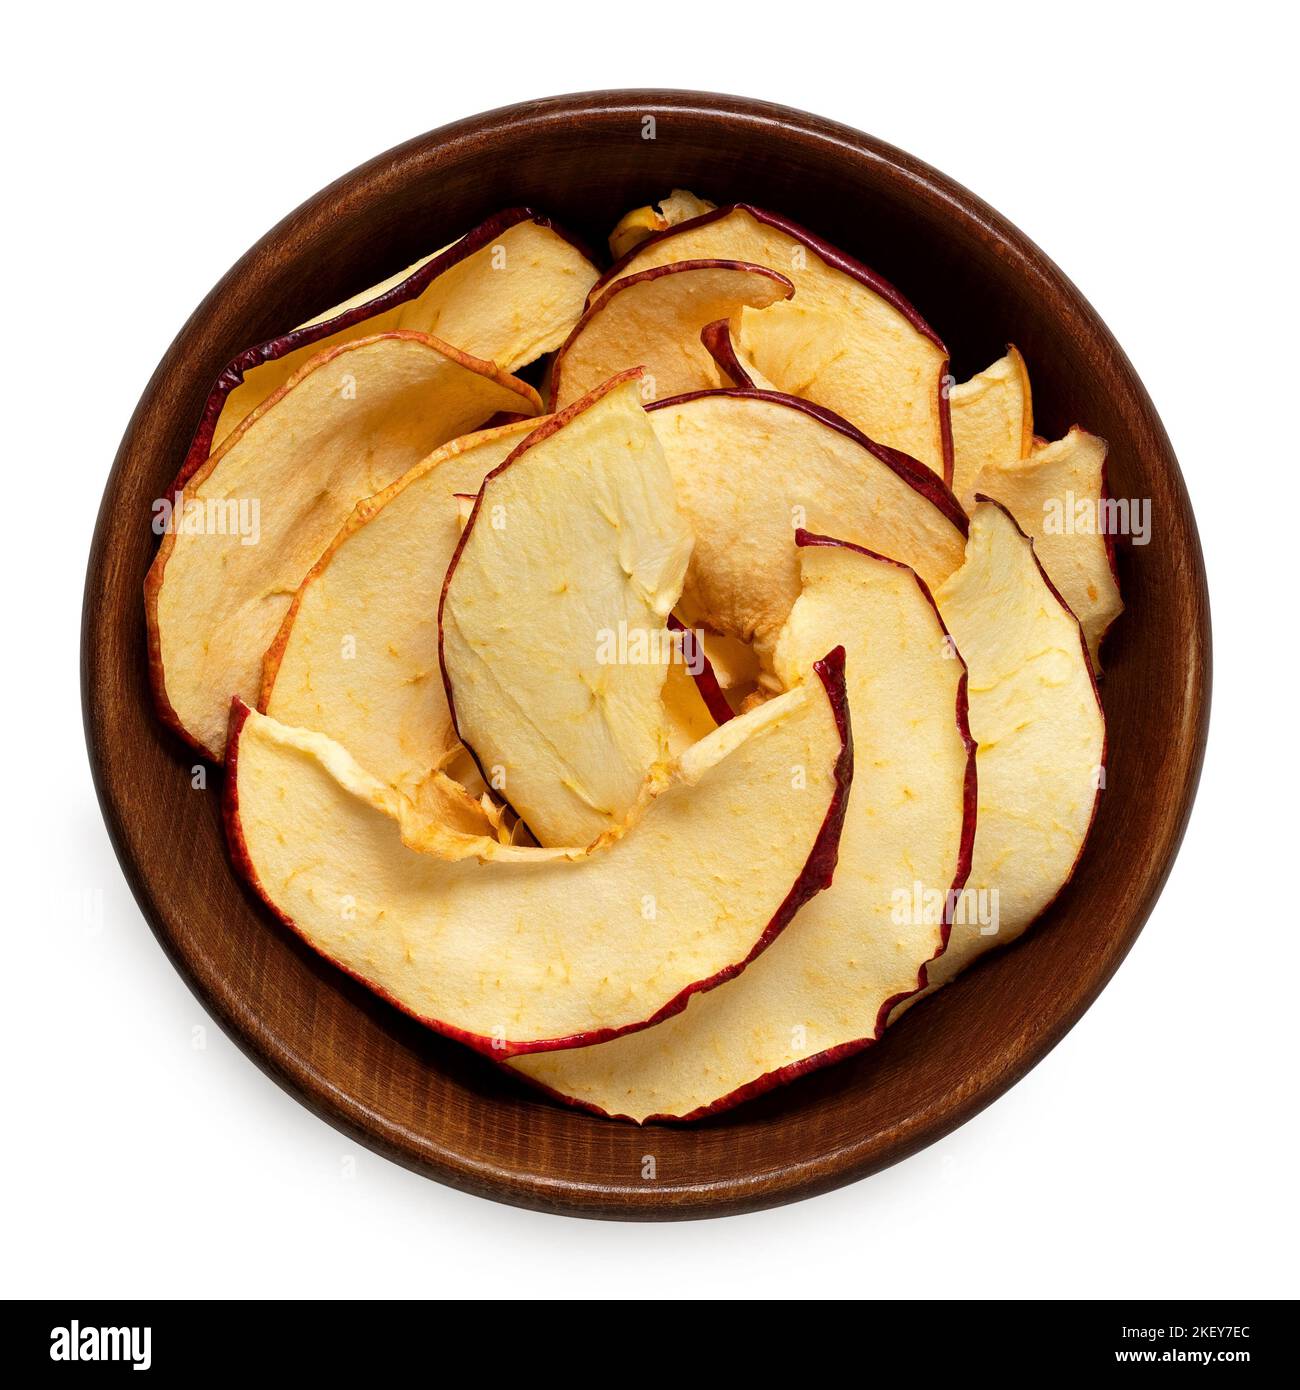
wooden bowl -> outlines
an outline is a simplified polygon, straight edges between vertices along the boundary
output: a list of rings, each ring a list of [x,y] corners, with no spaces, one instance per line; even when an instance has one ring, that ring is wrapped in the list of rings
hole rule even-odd
[[[570,96],[505,108],[424,135],[351,172],[292,213],[232,267],[182,329],[143,393],[108,479],[89,562],[83,617],[84,712],[90,757],[106,821],[134,895],[170,957],[203,1003],[258,1064],[317,1113],[372,1149],[455,1187],[525,1206],[592,1217],[657,1219],[710,1216],[770,1206],[825,1191],[895,1162],[961,1125],[1027,1072],[1081,1016],[1127,953],[1158,895],[1183,834],[1201,766],[1210,700],[1210,633],[1206,584],[1197,532],[1178,466],[1155,410],[1120,347],[1079,292],[1032,243],[980,200],[921,162],[861,133],[794,110],[725,96],[635,90]],[[789,215],[873,266],[901,288],[947,341],[960,380],[1016,342],[1031,365],[1037,430],[1055,438],[1076,421],[1109,439],[1112,493],[1152,499],[1151,543],[1120,553],[1126,612],[1108,640],[1104,698],[1111,742],[1108,787],[1075,880],[1032,932],[911,1013],[874,1048],[701,1125],[636,1127],[580,1114],[532,1093],[481,1058],[422,1028],[326,963],[263,912],[229,868],[215,788],[191,788],[192,755],[155,720],[147,680],[141,585],[154,549],[150,503],[165,492],[186,450],[214,375],[236,351],[299,321],[443,244],[500,207],[530,203],[599,245],[621,212],[684,186],[720,202],[747,200]]]

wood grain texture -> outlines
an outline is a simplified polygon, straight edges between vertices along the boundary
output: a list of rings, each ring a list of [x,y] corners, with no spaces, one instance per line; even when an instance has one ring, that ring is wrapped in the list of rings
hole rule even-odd
[[[593,1217],[655,1219],[721,1215],[811,1196],[898,1161],[969,1119],[1038,1062],[1086,1010],[1128,951],[1161,889],[1185,827],[1201,765],[1209,711],[1210,635],[1206,581],[1194,519],[1168,438],[1127,358],[1089,305],[1051,261],[987,205],[916,159],[850,129],[779,106],[685,92],[611,92],[564,97],[498,110],[417,138],[345,176],[288,216],[230,270],[182,329],[144,390],[109,477],[90,556],[83,613],[83,712],[93,772],[113,842],[144,916],[197,996],[253,1059],[323,1118],[390,1158],[461,1189],[530,1207]],[[528,202],[598,244],[624,210],[683,186],[719,202],[745,199],[793,217],[872,266],[903,289],[949,345],[958,380],[989,363],[1013,340],[1031,365],[1038,432],[1055,438],[1075,421],[1109,439],[1111,492],[1152,499],[1152,542],[1119,554],[1127,611],[1108,640],[1103,693],[1110,733],[1108,785],[1077,877],[1035,930],[914,1011],[867,1052],[696,1127],[635,1127],[588,1117],[535,1095],[485,1061],[421,1028],[328,965],[267,916],[232,875],[221,832],[216,769],[205,792],[190,788],[195,756],[154,719],[147,682],[141,584],[156,545],[150,511],[181,463],[214,375],[237,350],[304,319],[449,240],[500,207]],[[642,1178],[644,1156],[654,1155],[657,1177]]]

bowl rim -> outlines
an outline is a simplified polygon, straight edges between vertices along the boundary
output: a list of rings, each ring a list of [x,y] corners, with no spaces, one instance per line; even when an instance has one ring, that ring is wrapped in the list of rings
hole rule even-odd
[[[247,1056],[296,1099],[350,1138],[414,1171],[461,1190],[520,1206],[571,1215],[627,1220],[708,1217],[756,1210],[820,1194],[889,1166],[948,1134],[995,1100],[1048,1054],[1091,1005],[1131,947],[1164,887],[1188,822],[1202,768],[1209,721],[1212,659],[1208,588],[1195,520],[1174,452],[1150,398],[1124,352],[1083,294],[1031,240],[977,196],[916,157],[851,127],[783,105],[717,93],[672,89],[619,89],[572,93],[498,107],[416,136],[361,164],[304,201],[249,248],[216,284],[169,344],[131,416],[106,482],[89,555],[82,611],[81,676],[84,729],[95,789],[116,856],[140,909],[173,964],[199,1002]],[[1151,851],[1133,908],[1086,979],[1079,980],[1057,1015],[1025,1028],[1015,1047],[998,1053],[975,1070],[957,1103],[920,1108],[904,1126],[749,1180],[653,1188],[654,1201],[638,1200],[646,1187],[612,1190],[607,1182],[578,1182],[524,1169],[502,1172],[426,1135],[418,1148],[403,1131],[333,1084],[330,1078],[267,1032],[206,961],[193,959],[174,934],[123,832],[123,788],[107,775],[101,746],[112,684],[93,655],[104,624],[97,600],[113,562],[113,524],[119,487],[142,419],[170,406],[164,390],[167,367],[200,335],[211,308],[252,264],[319,241],[339,200],[366,200],[454,146],[473,147],[517,131],[581,117],[682,114],[749,124],[778,139],[792,135],[838,146],[854,159],[888,167],[920,199],[944,206],[973,233],[995,241],[1039,291],[1071,303],[1122,382],[1131,409],[1171,485],[1181,524],[1183,559],[1196,610],[1182,706],[1181,736],[1175,749],[1177,798]]]

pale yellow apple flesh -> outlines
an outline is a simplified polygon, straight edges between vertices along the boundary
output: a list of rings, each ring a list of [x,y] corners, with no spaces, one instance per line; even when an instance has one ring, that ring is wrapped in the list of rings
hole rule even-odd
[[[1006,355],[967,381],[953,386],[950,393],[954,455],[953,490],[964,507],[972,506],[978,476],[983,467],[1016,461],[1028,457],[1034,441],[1031,389],[1026,364],[1015,346],[1009,346]]]
[[[447,768],[459,747],[446,701],[438,657],[437,599],[460,536],[459,495],[477,492],[484,477],[502,462],[536,425],[527,420],[458,438],[436,450],[384,490],[360,503],[302,582],[265,659],[259,709],[285,724],[313,729],[344,745],[360,764],[432,816],[445,815],[446,785],[438,770]]]
[[[804,586],[778,644],[777,667],[786,681],[802,682],[828,636],[845,643],[849,706],[853,713],[856,768],[832,887],[804,906],[787,931],[737,978],[691,1001],[684,1012],[644,1032],[594,1046],[515,1059],[510,1065],[561,1097],[604,1113],[640,1121],[653,1117],[692,1118],[722,1108],[865,1046],[879,1035],[893,1003],[923,985],[926,965],[943,946],[945,906],[966,875],[973,827],[973,752],[965,731],[964,667],[952,652],[932,601],[912,570],[834,543],[802,548]]]
[[[620,370],[639,365],[644,368],[643,397],[650,401],[723,384],[718,367],[699,337],[705,325],[735,315],[746,306],[764,308],[794,293],[790,281],[768,269],[736,261],[694,260],[654,268],[643,275],[626,277],[605,293],[585,314],[555,358],[551,375],[552,408],[563,408]]]
[[[959,903],[947,951],[930,967],[930,986],[937,989],[987,950],[1014,940],[1043,912],[1070,878],[1091,825],[1105,762],[1105,723],[1080,626],[1043,573],[1031,542],[1001,506],[983,501],[974,508],[965,564],[935,592],[941,614],[969,670],[969,724],[977,745],[978,808],[973,861],[963,901]]]
[[[635,371],[614,378],[534,430],[506,462],[487,476],[447,574],[441,610],[442,663],[450,707],[460,739],[471,749],[491,786],[506,798],[542,845],[585,845],[620,824],[668,755],[668,723],[661,691],[674,650],[667,623],[680,591],[692,544],[691,530],[677,508],[671,475],[640,400],[640,377]]]
[[[589,850],[507,848],[484,838],[488,861],[447,859],[409,847],[400,836],[404,801],[324,735],[282,725],[241,705],[234,710],[227,788],[227,827],[235,862],[272,909],[315,949],[430,1026],[494,1055],[572,1044],[640,1028],[682,1007],[692,992],[718,984],[772,942],[805,899],[829,883],[853,763],[843,705],[843,662],[829,657],[818,680],[724,726],[690,749],[645,797],[629,829]]]
[[[560,346],[582,314],[584,299],[598,275],[594,266],[567,238],[543,223],[528,219],[513,224],[480,248],[434,276],[418,297],[379,311],[324,338],[245,371],[243,381],[226,396],[215,430],[213,448],[252,410],[284,384],[305,362],[326,348],[401,328],[434,335],[464,351],[512,372]],[[454,244],[307,321],[304,327],[327,322],[378,299],[432,261],[456,249]]]
[[[783,395],[720,391],[662,403],[647,413],[664,451],[681,506],[697,538],[683,594],[687,611],[717,632],[752,644],[759,661],[770,673],[774,643],[800,591],[800,562],[795,543],[795,528],[831,533],[909,564],[933,587],[963,562],[965,517],[941,481],[911,461],[898,459],[828,413]]]
[[[731,325],[736,349],[777,389],[812,400],[843,416],[874,440],[906,452],[944,478],[951,473],[951,441],[944,387],[947,350],[902,297],[878,277],[783,219],[740,206],[697,217],[644,242],[597,283],[588,300],[593,305],[624,277],[686,259],[725,258],[766,266],[788,278],[796,288],[793,298],[765,308],[747,307]]]
[[[538,414],[542,403],[529,385],[428,335],[399,331],[349,343],[317,355],[237,428],[184,486],[185,506],[164,538],[145,582],[151,672],[160,714],[212,758],[222,757],[231,696],[257,699],[263,657],[306,574],[359,501],[389,485],[432,449],[502,410]],[[251,526],[229,524],[242,504]]]
[[[976,480],[976,491],[1002,503],[1034,541],[1036,555],[1051,580],[1083,627],[1095,672],[1101,672],[1100,651],[1106,631],[1123,610],[1104,519],[1106,441],[1075,426],[1063,439],[1035,447],[1026,458],[984,467]]]

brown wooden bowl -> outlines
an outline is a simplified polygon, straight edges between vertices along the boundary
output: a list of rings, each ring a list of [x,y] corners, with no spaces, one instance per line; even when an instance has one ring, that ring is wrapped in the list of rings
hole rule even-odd
[[[1032,243],[983,202],[921,162],[864,134],[797,111],[727,96],[632,90],[561,97],[487,113],[417,138],[348,174],[286,217],[229,271],[181,330],[143,393],[108,479],[89,562],[83,617],[84,712],[90,757],[106,821],[133,892],[167,952],[202,1002],[256,1062],[321,1116],[380,1153],[456,1187],[524,1206],[600,1218],[680,1218],[726,1214],[796,1200],[854,1180],[920,1149],[977,1113],[1036,1064],[1081,1016],[1125,956],[1155,902],[1183,834],[1202,762],[1209,708],[1211,625],[1198,535],[1177,463],[1149,397],[1115,340],[1074,286]],[[154,549],[150,503],[165,492],[183,457],[214,375],[236,351],[303,319],[450,240],[498,208],[525,203],[550,213],[597,245],[624,210],[684,186],[720,202],[747,200],[789,215],[868,263],[901,288],[947,341],[960,380],[1016,342],[1031,365],[1038,432],[1055,438],[1076,421],[1109,439],[1112,493],[1152,499],[1152,541],[1119,556],[1127,611],[1109,638],[1103,694],[1111,741],[1108,786],[1075,879],[1035,930],[914,1011],[866,1052],[700,1125],[638,1128],[569,1110],[531,1092],[484,1060],[415,1024],[321,959],[264,913],[231,872],[214,789],[191,789],[193,757],[155,719],[147,683],[141,584]],[[656,1178],[643,1178],[643,1156],[654,1155]]]

